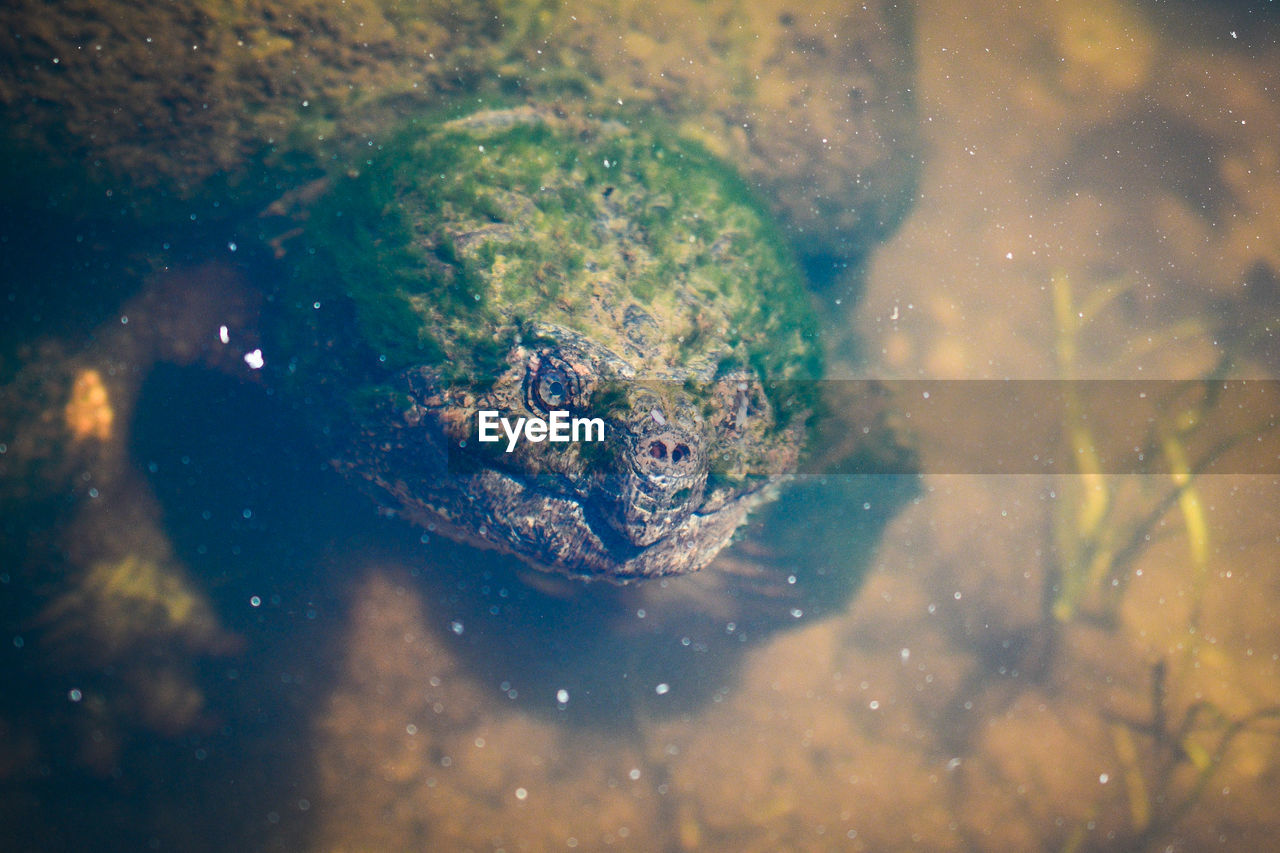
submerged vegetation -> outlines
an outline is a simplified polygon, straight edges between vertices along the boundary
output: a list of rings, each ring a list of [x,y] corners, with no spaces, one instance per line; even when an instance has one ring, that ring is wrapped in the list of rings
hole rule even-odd
[[[1275,422],[1249,423],[1222,436],[1215,406],[1225,405],[1210,382],[1170,380],[1166,397],[1156,401],[1140,457],[1149,456],[1153,473],[1108,471],[1101,448],[1108,442],[1090,423],[1089,407],[1076,380],[1078,338],[1082,328],[1126,289],[1121,285],[1099,288],[1078,303],[1067,273],[1059,271],[1052,280],[1057,358],[1064,382],[1062,430],[1073,473],[1058,480],[1062,491],[1053,503],[1051,529],[1053,564],[1046,602],[1049,617],[1063,627],[1083,619],[1113,630],[1119,621],[1126,591],[1133,578],[1144,573],[1139,561],[1159,536],[1178,535],[1186,551],[1182,568],[1189,576],[1189,605],[1179,654],[1150,663],[1150,713],[1142,718],[1114,716],[1108,726],[1128,806],[1128,846],[1140,850],[1161,840],[1197,804],[1233,746],[1245,733],[1260,732],[1280,739],[1280,705],[1264,705],[1240,713],[1194,690],[1192,699],[1178,702],[1170,680],[1192,683],[1203,666],[1222,665],[1221,654],[1206,644],[1202,621],[1213,561],[1212,531],[1198,477],[1220,457],[1244,440],[1276,428]],[[1081,824],[1066,840],[1064,852],[1083,848],[1089,831]],[[1163,532],[1170,512],[1180,521],[1177,535]],[[1192,331],[1205,332],[1190,320]]]
[[[1227,366],[1224,358],[1203,379],[1173,380],[1145,385],[1131,405],[1150,403],[1144,410],[1146,435],[1125,437],[1141,443],[1126,449],[1137,463],[1133,470],[1115,470],[1116,454],[1108,452],[1117,442],[1097,427],[1098,403],[1083,399],[1087,389],[1077,378],[1077,343],[1081,329],[1126,289],[1121,285],[1100,288],[1077,305],[1067,273],[1059,273],[1052,280],[1058,368],[1063,380],[1062,436],[1071,474],[1054,504],[1052,532],[1056,569],[1049,606],[1053,617],[1063,624],[1083,616],[1109,623],[1115,619],[1137,559],[1148,546],[1171,508],[1177,510],[1195,583],[1192,632],[1198,624],[1200,603],[1210,572],[1211,530],[1196,478],[1245,439],[1254,439],[1277,426],[1264,415],[1261,422],[1233,423],[1218,410],[1230,406],[1225,383],[1207,382]],[[1170,339],[1188,330],[1182,323],[1168,329]],[[1197,321],[1188,321],[1193,334],[1208,331]],[[1147,337],[1146,348],[1161,346],[1161,339]]]
[[[1230,748],[1251,731],[1280,739],[1280,705],[1266,706],[1235,716],[1208,699],[1197,699],[1184,708],[1176,720],[1169,718],[1175,706],[1169,695],[1167,664],[1160,660],[1150,667],[1150,715],[1145,719],[1113,718],[1109,725],[1114,752],[1119,761],[1128,814],[1129,832],[1125,840],[1127,849],[1145,849],[1158,843],[1195,807],[1222,766]],[[1086,836],[1085,827],[1078,827],[1064,846],[1064,851],[1078,851]]]
[[[1065,623],[1085,613],[1108,621],[1114,619],[1135,559],[1150,540],[1151,532],[1175,503],[1182,517],[1190,557],[1201,587],[1207,572],[1209,530],[1187,456],[1185,434],[1199,423],[1203,401],[1174,413],[1162,410],[1147,439],[1164,458],[1170,473],[1159,493],[1152,496],[1149,478],[1140,478],[1134,497],[1124,493],[1134,484],[1105,470],[1099,453],[1103,440],[1090,425],[1077,376],[1077,338],[1081,327],[1120,293],[1118,288],[1101,288],[1078,306],[1066,272],[1055,274],[1052,284],[1058,365],[1064,383],[1062,425],[1073,474],[1063,485],[1064,492],[1054,504],[1052,526],[1057,569],[1050,609],[1054,618]],[[1144,509],[1134,517],[1129,507],[1139,505]]]

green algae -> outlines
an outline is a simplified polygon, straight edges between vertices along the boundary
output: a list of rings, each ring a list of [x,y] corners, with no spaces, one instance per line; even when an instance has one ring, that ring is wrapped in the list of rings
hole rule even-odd
[[[334,177],[329,191],[307,212],[305,248],[284,293],[285,325],[318,323],[316,304],[348,303],[359,343],[387,372],[417,365],[436,365],[451,379],[482,387],[501,369],[504,357],[532,319],[577,331],[618,353],[626,351],[625,333],[611,311],[615,305],[637,305],[656,321],[639,368],[659,375],[706,361],[747,363],[768,379],[817,378],[821,369],[816,325],[797,263],[750,188],[725,165],[695,143],[643,127],[534,112],[525,109],[427,125],[411,122],[373,151],[361,166]],[[290,355],[303,360],[333,354],[300,345]]]

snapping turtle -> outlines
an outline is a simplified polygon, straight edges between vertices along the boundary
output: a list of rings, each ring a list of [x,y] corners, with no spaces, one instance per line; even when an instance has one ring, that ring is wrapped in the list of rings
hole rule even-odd
[[[276,243],[291,273],[273,296],[264,343],[265,362],[327,443],[335,464],[391,509],[456,539],[509,552],[540,569],[616,582],[693,571],[707,564],[798,456],[808,415],[807,384],[821,369],[814,320],[796,263],[749,190],[728,168],[698,147],[621,120],[582,117],[552,108],[528,106],[480,112],[430,126],[411,123],[357,168],[274,208],[302,224]]]

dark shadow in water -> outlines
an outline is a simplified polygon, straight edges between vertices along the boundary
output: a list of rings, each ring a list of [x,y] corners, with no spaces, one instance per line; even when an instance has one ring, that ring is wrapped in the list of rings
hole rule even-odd
[[[305,812],[298,805],[313,789],[307,715],[327,693],[327,663],[341,658],[327,646],[341,637],[342,616],[337,598],[327,598],[328,581],[316,571],[321,545],[306,535],[311,525],[333,525],[325,494],[343,483],[302,450],[293,427],[264,392],[193,371],[160,369],[144,386],[130,448],[161,499],[162,525],[198,586],[211,596],[222,624],[247,640],[245,654],[208,658],[157,638],[131,645],[128,656],[103,664],[75,624],[42,625],[38,614],[59,589],[57,578],[64,569],[65,514],[29,506],[4,522],[6,566],[0,569],[4,646],[0,659],[0,726],[11,723],[0,756],[0,850],[156,850],[301,849],[306,836]],[[206,710],[194,724],[174,722],[181,734],[161,734],[165,721],[143,722],[150,701],[138,681],[168,672],[192,676],[206,699]],[[69,700],[69,688],[81,690],[84,700]],[[47,638],[49,626],[66,636]]]
[[[127,733],[116,771],[106,779],[79,770],[73,747],[51,755],[47,782],[23,781],[9,802],[26,804],[16,826],[28,838],[18,848],[69,849],[88,831],[99,849],[302,849],[308,838],[307,800],[319,800],[310,732],[345,664],[348,595],[367,567],[400,566],[417,579],[435,644],[448,649],[491,702],[476,713],[517,710],[563,723],[629,734],[639,719],[695,712],[733,691],[743,652],[774,634],[844,608],[857,591],[883,525],[915,488],[914,477],[804,477],[754,520],[742,543],[709,570],[694,576],[621,588],[605,584],[545,583],[512,558],[440,540],[383,512],[327,467],[293,414],[263,391],[212,373],[170,367],[156,370],[144,385],[133,428],[131,451],[160,501],[163,528],[225,627],[244,638],[246,651],[230,657],[191,660],[212,723],[191,733],[165,737],[139,725]],[[66,706],[64,685],[35,671],[21,674],[27,696],[48,696],[50,708]],[[130,690],[99,671],[103,695]]]
[[[421,570],[421,584],[441,639],[464,661],[480,685],[493,691],[494,702],[577,725],[630,730],[637,716],[656,717],[695,712],[733,690],[742,653],[775,634],[844,608],[858,589],[883,524],[915,485],[911,477],[812,478],[796,484],[754,522],[744,541],[701,574],[620,588],[603,583],[545,582],[511,558],[450,543],[432,543],[431,554],[438,565]],[[420,531],[387,524],[415,548]],[[571,699],[563,708],[556,697],[562,689]]]
[[[1220,157],[1219,145],[1188,121],[1159,108],[1151,108],[1099,127],[1082,136],[1076,144],[1067,168],[1059,177],[1055,190],[1064,194],[1087,188],[1091,191],[1125,199],[1137,207],[1164,189],[1184,201],[1210,224],[1220,224],[1230,212],[1232,199],[1214,171],[1206,167]]]
[[[159,372],[149,383],[134,449],[141,463],[155,468],[152,478],[178,551],[207,584],[228,627],[247,635],[254,648],[287,643],[291,633],[318,634],[297,646],[312,655],[333,641],[348,578],[324,578],[317,564],[400,564],[415,574],[438,641],[461,659],[497,704],[597,727],[629,726],[635,715],[689,712],[731,689],[741,652],[770,635],[843,608],[857,591],[882,527],[916,486],[912,477],[803,477],[757,517],[743,542],[704,574],[620,588],[605,583],[547,582],[511,557],[444,541],[397,519],[380,516],[369,501],[331,472],[284,408],[259,394],[194,371],[173,369]],[[287,613],[276,628],[261,628],[264,613]],[[572,698],[563,710],[555,698],[562,689]],[[264,601],[257,611],[244,605],[255,594]]]

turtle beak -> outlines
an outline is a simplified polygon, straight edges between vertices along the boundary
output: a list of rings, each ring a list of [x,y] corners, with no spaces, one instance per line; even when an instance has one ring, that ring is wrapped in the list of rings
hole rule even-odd
[[[620,470],[608,480],[611,504],[607,517],[610,525],[634,545],[641,547],[651,545],[680,527],[702,501],[708,473],[706,450],[701,439],[673,425],[646,421],[645,425],[653,428],[634,431],[626,435],[626,451],[620,461]]]

